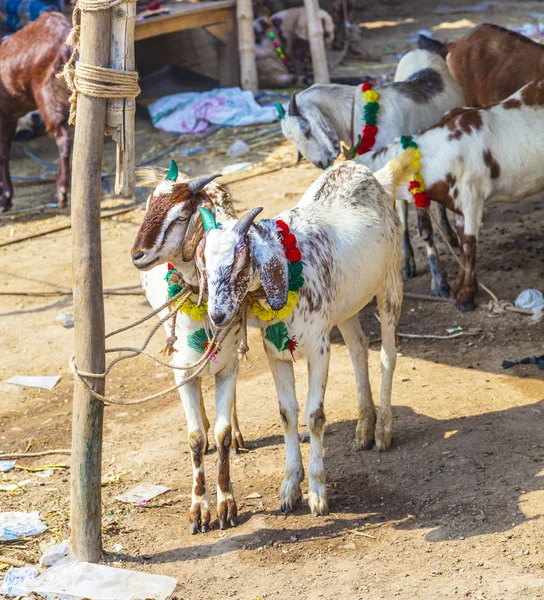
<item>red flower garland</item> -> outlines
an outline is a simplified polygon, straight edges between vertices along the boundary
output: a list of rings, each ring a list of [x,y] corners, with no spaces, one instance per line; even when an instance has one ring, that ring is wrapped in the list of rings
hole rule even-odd
[[[297,246],[296,236],[291,233],[288,225],[282,220],[276,220],[276,225],[280,231],[280,235],[282,239],[282,244],[284,247],[286,257],[289,263],[293,263],[301,261],[302,257],[301,253]]]

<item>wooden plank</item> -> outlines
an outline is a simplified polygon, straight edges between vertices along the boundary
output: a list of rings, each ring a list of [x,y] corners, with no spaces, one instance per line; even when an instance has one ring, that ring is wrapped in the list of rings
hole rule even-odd
[[[319,7],[318,0],[304,0],[308,27],[308,33],[314,78],[315,83],[329,84],[330,80],[325,49],[323,28],[319,14]]]
[[[102,160],[106,111],[106,100],[86,97],[79,93],[75,131],[72,167],[72,255],[74,288],[75,344],[75,362],[82,371],[101,373],[105,367],[104,313],[102,277],[100,211]],[[103,404],[93,398],[85,388],[75,382],[73,408],[71,480],[71,547],[80,561],[97,562],[101,559],[101,468],[102,456]],[[111,22],[109,10],[103,11],[81,12],[80,60],[86,64],[109,67]],[[94,389],[104,394],[104,380],[95,380]]]
[[[255,51],[255,43],[253,27],[253,11],[252,0],[237,0],[237,14],[238,36],[238,42],[240,58],[240,77],[242,89],[251,91],[256,95],[258,91],[258,82]]]
[[[179,6],[181,7],[173,6],[170,14],[156,17],[136,23],[135,38],[136,41],[164,34],[196,27],[202,27],[227,22],[233,18],[235,3],[230,0],[222,2],[213,2]]]

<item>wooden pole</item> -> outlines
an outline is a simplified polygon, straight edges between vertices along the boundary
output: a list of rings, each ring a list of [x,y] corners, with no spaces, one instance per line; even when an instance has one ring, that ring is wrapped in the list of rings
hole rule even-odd
[[[79,369],[100,374],[105,368],[104,312],[101,256],[100,211],[102,160],[107,100],[87,97],[79,93],[76,120],[72,167],[72,242],[75,331],[75,362]],[[76,383],[74,389],[72,437],[71,488],[71,547],[80,561],[97,562],[101,557],[101,480],[103,404],[93,398],[84,387]],[[111,10],[81,12],[80,61],[90,65],[108,67],[110,58]],[[104,380],[95,380],[95,390],[104,394]]]
[[[237,10],[238,32],[240,63],[240,71],[241,85],[242,89],[252,91],[255,95],[258,91],[258,79],[255,52],[255,43],[253,27],[253,11],[252,0],[237,0],[236,4]]]
[[[320,83],[329,84],[330,80],[325,49],[323,28],[319,14],[319,7],[318,0],[304,0],[307,20],[309,41],[315,82]]]

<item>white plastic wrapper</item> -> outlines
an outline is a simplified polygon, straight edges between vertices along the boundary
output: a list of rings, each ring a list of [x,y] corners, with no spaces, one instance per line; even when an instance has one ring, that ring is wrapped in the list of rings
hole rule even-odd
[[[40,565],[50,567],[70,553],[70,546],[68,540],[64,540],[59,543],[52,546],[45,550],[40,559]]]
[[[5,597],[24,596],[29,592],[28,584],[37,577],[37,570],[32,567],[23,567],[21,568],[11,567],[6,573],[0,589],[0,594]]]
[[[541,318],[544,311],[544,299],[543,295],[539,290],[528,289],[521,292],[518,296],[515,302],[515,306],[519,308],[529,309],[533,310],[534,314],[532,318],[535,320],[539,320]]]
[[[35,535],[47,530],[48,527],[40,520],[38,512],[27,513],[21,512],[5,512],[0,514],[0,541],[10,541],[19,539],[21,537]]]

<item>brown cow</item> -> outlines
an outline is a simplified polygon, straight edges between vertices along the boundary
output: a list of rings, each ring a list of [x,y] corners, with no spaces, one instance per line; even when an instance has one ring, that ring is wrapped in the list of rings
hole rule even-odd
[[[531,81],[544,77],[544,47],[527,37],[497,25],[487,23],[481,25],[470,34],[454,42],[443,44],[420,34],[419,47],[437,52],[446,58],[451,73],[462,89],[468,106],[489,106],[505,99]]]
[[[64,80],[56,77],[70,56],[70,50],[65,41],[71,29],[71,22],[65,15],[55,12],[45,12],[37,19],[0,43],[0,161],[2,192],[0,199],[0,213],[11,209],[13,192],[9,168],[9,159],[11,143],[16,131],[18,119],[30,111],[39,109],[45,122],[47,132],[56,142],[60,157],[57,178],[57,194],[59,206],[66,207],[69,182],[69,167],[71,143],[67,127],[67,121],[69,109],[68,92]]]

